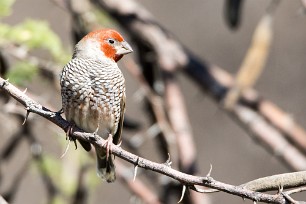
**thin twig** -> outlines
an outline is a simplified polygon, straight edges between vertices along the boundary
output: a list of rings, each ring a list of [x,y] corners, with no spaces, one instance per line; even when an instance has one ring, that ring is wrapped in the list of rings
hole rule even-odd
[[[302,187],[295,189],[287,191],[286,190],[286,194],[290,195],[293,194],[301,192],[306,191],[306,186],[305,186],[303,187]]]

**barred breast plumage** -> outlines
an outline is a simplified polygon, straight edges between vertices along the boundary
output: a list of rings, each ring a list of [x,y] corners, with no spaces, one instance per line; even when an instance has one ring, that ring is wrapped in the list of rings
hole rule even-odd
[[[100,129],[99,134],[106,138],[110,134],[114,135],[117,131],[120,118],[122,114],[125,100],[125,81],[120,69],[118,68],[116,64],[105,64],[95,60],[90,59],[74,58],[63,68],[61,79],[63,106],[67,121],[73,121],[78,126],[88,132],[96,132]],[[119,141],[120,137],[115,139]]]

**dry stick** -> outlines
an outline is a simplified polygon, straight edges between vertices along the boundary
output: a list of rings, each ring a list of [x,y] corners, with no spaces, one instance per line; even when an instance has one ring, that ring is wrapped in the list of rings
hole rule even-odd
[[[238,104],[234,110],[232,111],[232,115],[240,121],[244,122],[245,125],[242,125],[254,138],[266,147],[272,153],[283,161],[290,167],[298,171],[306,169],[306,159],[304,155],[293,145],[284,138],[283,134],[282,129],[275,128],[271,125],[269,121],[274,119],[274,124],[279,124],[279,126],[287,124],[283,128],[287,127],[287,129],[294,130],[289,127],[293,127],[296,130],[293,135],[299,136],[300,140],[298,141],[303,141],[303,133],[304,131],[295,124],[292,120],[288,120],[288,116],[278,108],[270,102],[266,100],[260,100],[257,94],[254,90],[250,90],[245,92],[244,97],[249,101],[261,101],[258,106],[259,113],[255,110],[248,107],[242,104]],[[229,86],[232,81],[231,76],[223,70],[218,67],[214,67],[212,74],[215,77],[225,86]],[[267,121],[267,114],[270,120]],[[265,109],[265,112],[260,110]]]
[[[258,110],[268,121],[272,122],[275,127],[279,129],[287,136],[290,141],[291,139],[298,148],[306,154],[306,136],[305,138],[306,133],[304,129],[296,123],[291,115],[285,112],[271,102],[266,100],[262,100],[258,108],[260,108]]]
[[[276,6],[274,6],[274,9],[269,9],[266,14],[262,17],[255,30],[252,38],[252,42],[240,67],[237,73],[235,78],[235,82],[226,95],[224,101],[224,105],[225,109],[232,110],[238,101],[244,91],[254,86],[257,81],[261,75],[265,67],[269,52],[273,34],[273,29],[272,29],[274,13]],[[273,4],[274,0],[270,2]]]
[[[209,176],[203,177],[199,177],[186,174],[173,169],[168,165],[156,163],[140,157],[124,150],[117,146],[112,144],[111,146],[113,154],[129,162],[142,168],[154,171],[168,176],[180,182],[187,187],[197,185],[204,186],[222,191],[245,198],[253,200],[257,202],[264,202],[285,204],[286,202],[285,198],[281,194],[275,195],[271,195],[252,191],[244,188],[240,186],[235,186],[228,184],[220,182],[216,180]],[[66,132],[70,123],[63,119],[60,115],[49,110],[31,99],[7,81],[0,77],[0,89],[5,91],[14,98],[26,107],[27,111],[35,113],[45,118],[55,124],[61,128]],[[76,128],[76,131],[72,135],[79,139],[87,141],[93,144],[102,148],[105,140],[98,136],[90,133],[86,133]]]
[[[235,115],[239,120],[244,121],[249,125],[247,126],[243,126],[250,134],[255,136],[255,139],[265,146],[267,146],[270,151],[277,157],[284,161],[290,167],[299,171],[306,169],[306,159],[304,155],[294,146],[284,138],[282,134],[276,129],[267,124],[263,117],[259,115],[253,110],[246,108],[245,106],[237,105],[234,110],[235,111]]]
[[[167,104],[167,108],[170,121],[176,136],[176,141],[178,145],[179,154],[180,162],[180,169],[184,172],[192,174],[194,173],[195,169],[191,169],[194,164],[196,157],[196,150],[194,142],[190,124],[187,113],[183,96],[177,80],[174,75],[170,76],[166,76],[165,83],[165,99]]]

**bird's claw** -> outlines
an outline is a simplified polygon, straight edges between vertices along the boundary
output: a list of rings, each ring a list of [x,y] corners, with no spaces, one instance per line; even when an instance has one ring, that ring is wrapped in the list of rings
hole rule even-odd
[[[111,134],[109,134],[109,136],[103,145],[103,146],[106,150],[105,149],[106,153],[106,160],[108,161],[110,153],[111,153],[111,145],[113,142],[113,138]]]
[[[62,107],[60,110],[55,112],[56,115],[60,115],[64,113],[64,111]]]
[[[72,136],[71,138],[72,131],[75,126],[75,124],[73,123],[71,123],[68,128],[67,132],[66,133],[66,140],[68,140],[69,138],[69,140],[74,142],[75,146],[75,149],[77,149],[77,147],[76,138],[75,140]]]

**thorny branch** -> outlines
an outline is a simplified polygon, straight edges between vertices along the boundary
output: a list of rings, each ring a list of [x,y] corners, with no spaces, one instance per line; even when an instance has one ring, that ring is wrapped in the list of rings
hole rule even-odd
[[[304,156],[299,153],[294,146],[290,144],[284,139],[282,134],[288,134],[290,138],[290,136],[301,136],[305,135],[304,130],[297,125],[294,121],[284,113],[279,110],[275,105],[267,101],[263,101],[268,103],[272,108],[277,109],[276,113],[283,113],[280,115],[286,117],[275,117],[275,112],[270,113],[271,107],[264,109],[260,106],[254,110],[253,104],[257,105],[261,101],[259,97],[254,100],[249,100],[249,97],[243,96],[246,103],[239,104],[235,110],[233,110],[234,114],[239,113],[239,109],[241,105],[243,107],[240,110],[242,114],[238,115],[238,119],[244,122],[245,117],[241,117],[247,115],[249,109],[254,112],[254,115],[263,115],[262,119],[263,123],[267,123],[269,128],[269,122],[273,123],[272,124],[272,130],[274,129],[273,125],[278,129],[279,141],[284,141],[288,143],[290,151],[285,151],[288,153],[281,154],[281,158],[286,158],[289,165],[296,169],[304,169],[305,160]],[[228,86],[223,84],[224,78],[219,80],[217,75],[213,75],[218,72],[219,69],[205,63],[203,63],[205,68],[206,64],[209,71],[207,72],[217,79],[216,82],[209,77],[203,77],[199,75],[197,76],[193,75],[194,69],[189,67],[185,69],[187,74],[190,74],[191,78],[197,77],[201,78],[198,83],[203,87],[209,91],[212,95],[216,97],[218,101],[223,98],[223,92]],[[186,63],[189,65],[193,63],[201,66],[191,53],[183,49],[183,54],[180,49],[176,54],[173,54],[173,58],[178,59],[187,59],[184,57],[174,57],[177,56],[183,56],[187,53],[188,57],[192,56],[191,57],[191,62],[187,63],[188,61],[183,60],[176,65],[172,66],[170,61],[164,61],[172,58],[165,57],[161,58],[159,57],[166,56],[164,50],[158,48],[157,51],[159,66],[166,68],[167,71],[173,71],[179,67],[184,67]],[[268,131],[258,132],[258,128],[254,127],[248,124],[244,124],[248,130],[257,136],[257,134],[261,137],[262,135],[262,141],[264,141],[274,152],[279,153],[280,148],[276,145],[269,143],[269,138],[265,137],[269,132],[268,128],[264,129]],[[169,46],[163,42],[162,44],[167,47],[176,49],[182,47],[175,45],[176,41],[171,39]],[[293,139],[293,141],[297,140],[304,141],[304,142],[294,142],[297,144],[301,144],[302,150],[305,143],[304,137],[295,137],[298,139]],[[293,160],[296,162],[292,164],[290,158],[294,158],[296,156],[301,159]],[[28,113],[36,110],[27,107]],[[159,33],[163,35],[165,31],[163,28]],[[150,33],[145,33],[145,35],[154,35],[154,32]],[[186,185],[191,189],[195,189],[194,186],[190,186]],[[217,82],[221,84],[217,86],[213,84]],[[245,106],[247,111],[244,112],[242,111]],[[222,74],[228,75],[225,78],[229,76],[226,72]],[[279,120],[279,118],[283,118],[286,120]],[[150,14],[146,17],[150,18]],[[167,50],[173,50],[171,49],[164,49]],[[289,195],[287,193],[283,195]],[[288,125],[288,120],[289,122],[289,128]],[[140,25],[140,30],[142,29]],[[158,24],[155,25],[158,27]],[[45,110],[43,106],[43,110]],[[56,118],[57,116],[53,116]],[[283,144],[282,142],[279,144]],[[259,188],[255,188],[254,190]]]
[[[279,194],[273,195],[257,192],[250,190],[242,186],[235,186],[218,181],[214,179],[209,175],[204,177],[196,176],[189,175],[178,171],[172,168],[168,165],[156,163],[143,158],[126,151],[119,147],[115,145],[111,145],[112,151],[113,154],[133,164],[145,169],[154,171],[165,175],[174,179],[178,181],[183,185],[191,189],[196,185],[203,186],[215,189],[245,198],[250,199],[257,202],[278,203],[287,203],[287,201],[283,194]],[[34,101],[30,98],[23,92],[18,89],[6,80],[0,77],[0,88],[5,91],[19,102],[26,107],[27,111],[35,113],[45,118],[58,126],[64,130],[67,131],[69,123],[65,120],[58,114],[49,110],[38,103]],[[87,141],[97,146],[103,148],[103,144],[105,140],[98,136],[93,134],[84,132],[76,128],[73,134],[76,138]],[[306,172],[298,172],[305,177]],[[305,185],[305,178],[303,184],[299,183],[297,186]],[[282,186],[286,186],[283,183]],[[292,180],[287,181],[291,182]]]

